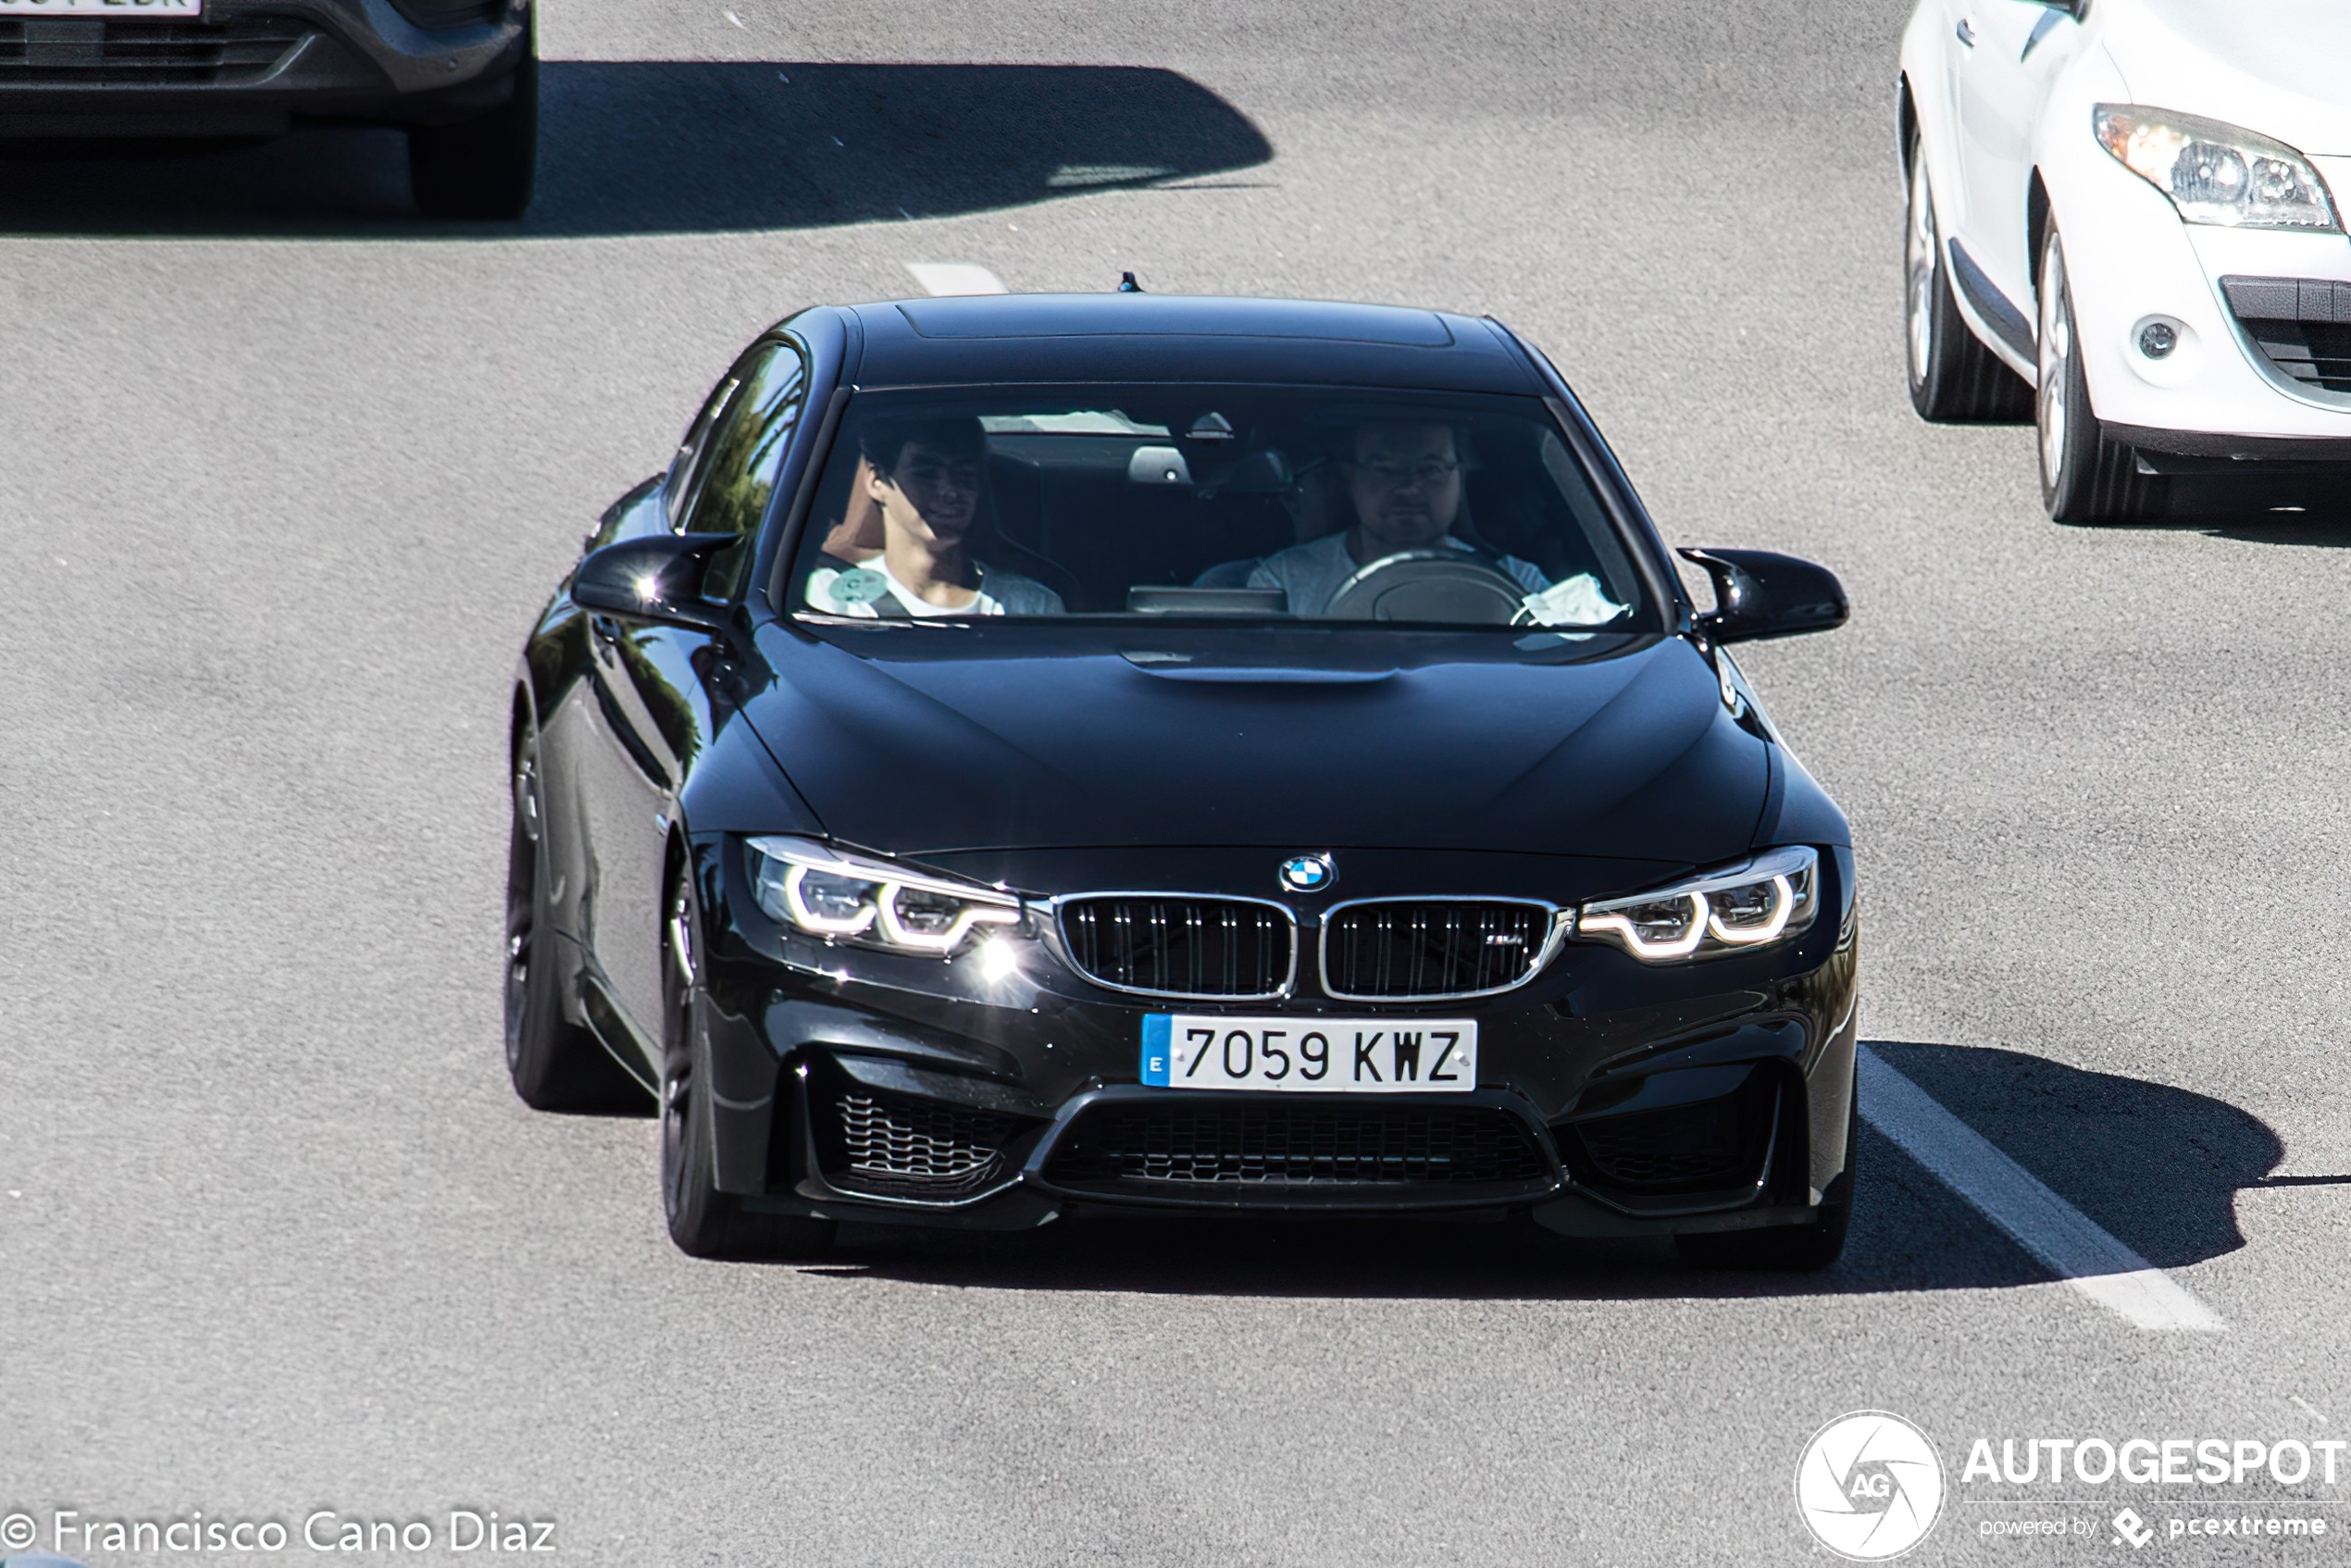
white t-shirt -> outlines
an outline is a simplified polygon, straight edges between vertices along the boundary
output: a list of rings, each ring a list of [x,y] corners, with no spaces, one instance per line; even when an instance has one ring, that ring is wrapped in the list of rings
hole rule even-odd
[[[1249,588],[1282,588],[1287,595],[1287,609],[1293,616],[1311,618],[1325,616],[1337,591],[1362,566],[1348,549],[1345,531],[1284,550],[1259,562],[1247,579]],[[1552,585],[1537,566],[1515,556],[1501,556],[1497,564],[1531,595],[1541,593]],[[1471,547],[1449,536],[1437,545],[1471,554]]]
[[[822,613],[880,619],[874,604],[887,594],[911,616],[1038,616],[1064,614],[1064,604],[1056,591],[1026,576],[973,564],[979,592],[971,604],[951,607],[931,604],[894,578],[880,556],[863,565],[843,569],[827,566],[812,572],[807,585],[808,606]]]

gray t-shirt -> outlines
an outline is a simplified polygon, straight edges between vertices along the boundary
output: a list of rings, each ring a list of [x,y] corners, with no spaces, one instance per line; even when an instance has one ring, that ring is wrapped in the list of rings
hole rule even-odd
[[[1325,616],[1336,592],[1363,564],[1356,561],[1347,546],[1345,531],[1281,551],[1259,562],[1246,581],[1250,588],[1281,588],[1287,592],[1288,613],[1294,616],[1309,618]],[[1548,578],[1533,564],[1513,556],[1501,556],[1497,564],[1530,594],[1539,593],[1551,586]],[[1472,554],[1472,547],[1449,536],[1438,546]]]

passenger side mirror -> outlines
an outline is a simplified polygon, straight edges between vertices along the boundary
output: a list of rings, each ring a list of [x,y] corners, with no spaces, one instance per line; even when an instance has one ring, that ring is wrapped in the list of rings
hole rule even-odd
[[[1838,579],[1824,567],[1798,558],[1764,551],[1685,548],[1677,553],[1704,568],[1714,581],[1716,610],[1697,619],[1697,631],[1719,644],[1835,629],[1849,617],[1849,604]]]
[[[729,619],[727,607],[703,597],[703,584],[712,555],[743,541],[736,535],[725,533],[658,534],[615,543],[591,553],[576,567],[570,586],[571,599],[584,608],[623,618],[654,622],[716,633],[724,631]]]

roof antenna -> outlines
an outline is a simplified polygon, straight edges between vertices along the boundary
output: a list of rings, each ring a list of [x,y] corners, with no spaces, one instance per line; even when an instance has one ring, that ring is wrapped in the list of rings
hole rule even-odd
[[[1139,293],[1145,292],[1138,281],[1134,271],[1123,271],[1116,292],[1123,293]]]

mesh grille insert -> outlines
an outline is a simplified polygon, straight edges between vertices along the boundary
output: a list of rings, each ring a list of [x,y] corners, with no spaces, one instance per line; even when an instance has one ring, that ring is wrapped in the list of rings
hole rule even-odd
[[[1048,1172],[1050,1179],[1071,1186],[1122,1184],[1221,1186],[1486,1184],[1527,1183],[1548,1176],[1550,1169],[1523,1123],[1507,1113],[1484,1107],[1347,1107],[1252,1102],[1200,1106],[1101,1104],[1083,1113],[1061,1142]]]
[[[1126,990],[1215,997],[1269,997],[1281,993],[1290,976],[1294,931],[1281,910],[1254,902],[1211,899],[1106,896],[1070,900],[1062,905],[1060,918],[1064,941],[1075,965],[1097,983]]]
[[[1009,1115],[852,1089],[838,1098],[842,1166],[826,1174],[841,1188],[914,1196],[952,1197],[979,1189],[994,1176],[1002,1162],[1001,1147],[1016,1125]]]
[[[256,15],[221,23],[118,21],[81,18],[36,18],[0,19],[0,84],[101,85],[200,85],[256,81],[267,75],[315,31],[297,19]]]
[[[1324,986],[1334,997],[1416,997],[1503,990],[1525,978],[1540,957],[1549,933],[1551,913],[1541,906],[1509,902],[1422,901],[1360,904],[1335,909],[1327,920],[1324,941]]]
[[[1756,1178],[1769,1134],[1768,1118],[1773,1097],[1758,1084],[1733,1093],[1686,1105],[1593,1119],[1573,1125],[1573,1135],[1607,1184],[1632,1190],[1716,1188],[1744,1183]]]

